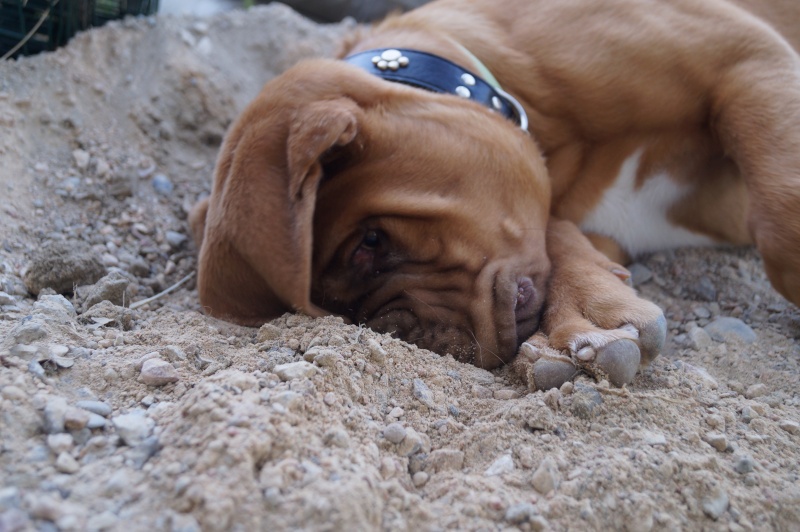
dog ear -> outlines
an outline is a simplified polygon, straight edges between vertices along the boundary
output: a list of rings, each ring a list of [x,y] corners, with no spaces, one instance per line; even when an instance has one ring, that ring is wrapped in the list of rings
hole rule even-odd
[[[215,173],[215,183],[204,217],[202,203],[190,215],[195,239],[202,238],[198,276],[198,290],[202,304],[210,314],[248,325],[258,325],[287,311],[301,311],[314,316],[328,314],[310,302],[314,213],[318,187],[323,175],[320,159],[334,148],[349,144],[356,138],[361,110],[351,99],[339,99],[314,102],[292,111],[275,105],[266,108],[256,100],[232,129],[225,141]],[[201,218],[205,218],[205,231],[201,229]]]

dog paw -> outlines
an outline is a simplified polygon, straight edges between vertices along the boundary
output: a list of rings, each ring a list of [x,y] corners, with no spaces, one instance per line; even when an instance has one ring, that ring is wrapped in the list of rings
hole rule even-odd
[[[612,384],[620,387],[632,381],[640,367],[646,367],[660,352],[665,342],[667,327],[666,319],[658,308],[654,306],[648,309],[650,316],[638,326],[628,323],[616,329],[608,330],[599,330],[592,324],[585,325],[594,329],[588,332],[573,333],[563,353],[573,361],[576,366],[598,379],[606,379]],[[552,339],[564,337],[566,331],[560,330]]]
[[[571,380],[580,372],[580,368],[575,364],[571,358],[560,353],[549,346],[546,338],[543,334],[539,333],[521,345],[518,355],[513,364],[515,372],[524,379],[531,390],[547,390],[559,387],[566,382]]]

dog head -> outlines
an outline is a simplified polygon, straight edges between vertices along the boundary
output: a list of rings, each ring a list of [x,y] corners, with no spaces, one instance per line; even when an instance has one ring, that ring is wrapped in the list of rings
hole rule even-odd
[[[545,166],[534,142],[510,122],[475,103],[379,80],[355,67],[324,59],[303,62],[267,84],[228,132],[216,168],[211,198],[199,204],[189,217],[200,249],[198,287],[202,304],[211,315],[255,326],[291,310],[316,316],[333,313],[440,353],[490,369],[512,358],[519,344],[537,329],[550,265],[545,248],[545,233],[551,196]]]

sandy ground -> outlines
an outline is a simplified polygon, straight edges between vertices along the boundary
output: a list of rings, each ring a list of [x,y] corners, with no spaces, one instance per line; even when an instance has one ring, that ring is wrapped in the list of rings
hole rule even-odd
[[[441,530],[796,530],[800,525],[800,399],[798,395],[800,314],[769,287],[756,254],[749,250],[683,251],[646,256],[634,268],[639,290],[666,310],[671,332],[665,353],[623,391],[583,377],[557,391],[530,393],[503,370],[489,373],[331,318],[316,321],[290,314],[258,330],[236,327],[203,316],[191,281],[162,299],[127,309],[194,272],[196,254],[186,226],[186,210],[208,189],[217,148],[228,124],[265,81],[305,56],[331,54],[346,25],[319,27],[276,5],[202,19],[163,17],[118,23],[86,33],[56,53],[0,65],[0,530]]]

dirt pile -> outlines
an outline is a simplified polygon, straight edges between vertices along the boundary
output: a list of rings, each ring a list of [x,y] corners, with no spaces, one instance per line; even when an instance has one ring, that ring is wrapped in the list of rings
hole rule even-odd
[[[487,373],[332,318],[317,320],[289,315],[257,330],[234,326],[202,316],[192,284],[195,258],[186,223],[188,208],[207,191],[218,146],[227,126],[265,81],[305,56],[331,55],[348,24],[319,27],[276,5],[204,19],[166,17],[125,21],[86,33],[58,52],[0,65],[0,435],[0,531],[35,530],[477,529],[788,530],[800,523],[800,395],[800,312],[772,291],[752,251],[690,251],[655,254],[633,267],[640,291],[665,309],[671,330],[666,352],[624,391],[582,377],[556,391],[529,393],[503,369]],[[186,284],[156,302],[139,303],[182,279]],[[52,291],[80,284],[67,298]]]

